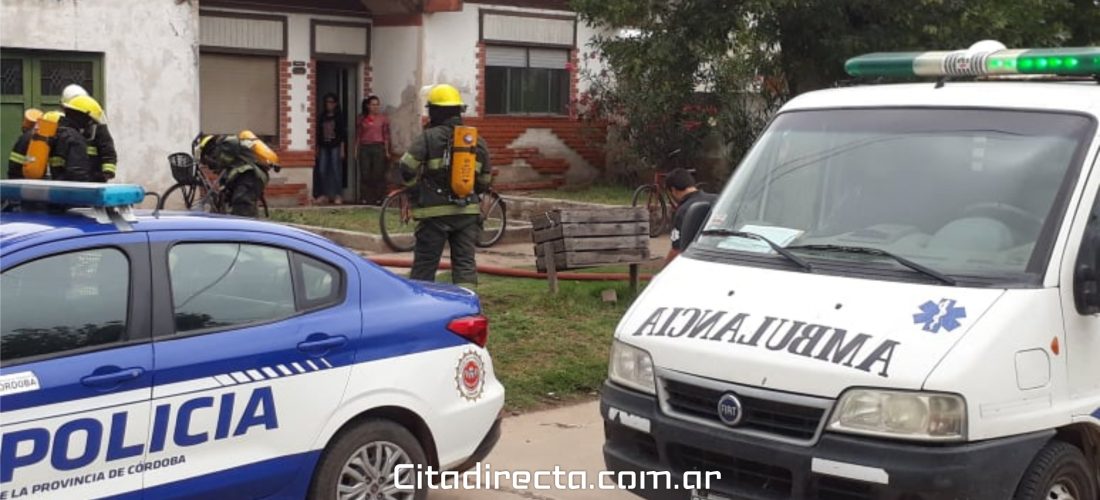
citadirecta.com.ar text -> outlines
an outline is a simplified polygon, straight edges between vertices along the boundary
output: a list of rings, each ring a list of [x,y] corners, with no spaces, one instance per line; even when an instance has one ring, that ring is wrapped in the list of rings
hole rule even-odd
[[[437,470],[430,466],[403,464],[396,466],[394,486],[400,490],[422,489],[459,490],[494,489],[505,487],[521,490],[608,490],[631,489],[666,489],[709,490],[711,482],[721,480],[721,473],[717,471],[685,471],[679,481],[668,471],[600,471],[592,481],[588,470],[566,470],[557,465],[551,470],[517,470],[493,469],[489,463],[477,462],[474,467],[464,472]]]

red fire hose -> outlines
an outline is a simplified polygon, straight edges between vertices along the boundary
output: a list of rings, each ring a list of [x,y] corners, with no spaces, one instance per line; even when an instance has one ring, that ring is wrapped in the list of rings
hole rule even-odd
[[[523,278],[546,279],[548,275],[534,271],[487,265],[477,265],[477,272],[499,276]],[[560,272],[556,274],[560,280],[595,281],[620,281],[629,279],[629,273],[590,273]],[[412,259],[406,258],[383,257],[367,256],[366,258],[379,265],[386,267],[395,267],[408,268],[412,266]],[[449,260],[441,260],[440,269],[451,269],[451,264]],[[648,280],[652,279],[652,274],[640,274],[639,279]]]

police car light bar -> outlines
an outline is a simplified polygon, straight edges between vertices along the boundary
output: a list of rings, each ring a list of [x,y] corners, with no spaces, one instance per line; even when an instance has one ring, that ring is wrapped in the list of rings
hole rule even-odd
[[[1081,76],[1100,75],[1100,47],[1061,48],[1057,49],[1008,49],[996,42],[991,45],[980,42],[969,49],[954,51],[871,53],[849,59],[845,65],[846,72],[853,77],[950,77],[1012,75],[1052,75]]]
[[[105,208],[116,207],[127,207],[141,203],[145,196],[145,191],[141,186],[130,184],[108,184],[87,182],[48,181],[38,180],[2,180],[0,184],[0,199],[4,200],[45,202],[54,204],[78,207]]]

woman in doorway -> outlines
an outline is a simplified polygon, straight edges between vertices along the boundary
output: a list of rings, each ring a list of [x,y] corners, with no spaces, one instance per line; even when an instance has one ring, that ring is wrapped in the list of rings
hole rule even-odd
[[[329,93],[323,97],[323,108],[320,113],[317,125],[317,136],[319,140],[317,168],[318,172],[315,204],[322,204],[331,202],[337,205],[342,204],[343,175],[342,168],[343,162],[346,156],[346,131],[343,114],[341,111],[335,94]]]
[[[390,150],[390,126],[388,117],[382,114],[380,99],[376,96],[370,96],[361,103],[361,114],[357,122],[357,160],[360,178],[359,187],[359,196],[363,204],[375,205],[381,203],[385,195],[387,166],[391,157]]]

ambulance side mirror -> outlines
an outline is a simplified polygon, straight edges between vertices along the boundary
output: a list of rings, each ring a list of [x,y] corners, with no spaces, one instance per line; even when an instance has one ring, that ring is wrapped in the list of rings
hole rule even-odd
[[[685,242],[689,245],[694,241],[697,235],[708,218],[712,207],[712,203],[707,201],[700,201],[690,205],[685,215],[680,237],[680,241]]]
[[[1074,295],[1077,311],[1083,315],[1091,315],[1100,314],[1100,224],[1093,223],[1089,225],[1084,236],[1081,251],[1078,256],[1074,274]]]

